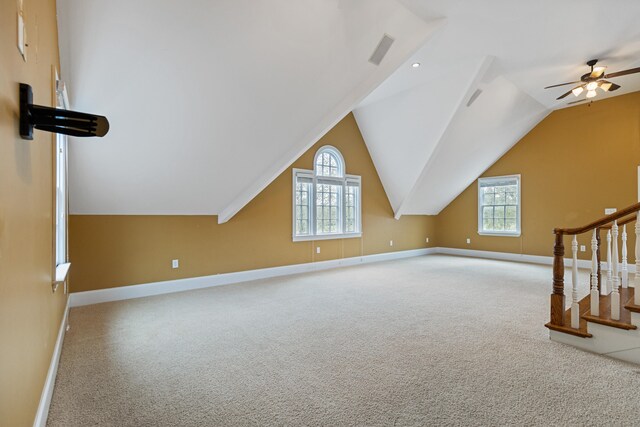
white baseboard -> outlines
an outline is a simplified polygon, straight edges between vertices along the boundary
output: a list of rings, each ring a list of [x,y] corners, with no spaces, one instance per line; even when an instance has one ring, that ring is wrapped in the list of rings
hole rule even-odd
[[[46,425],[50,405],[55,383],[58,366],[67,325],[68,314],[70,306],[70,297],[67,301],[56,341],[54,347],[50,364],[34,421],[34,427],[45,427]]]
[[[553,256],[543,256],[522,254],[498,252],[477,250],[453,248],[436,247],[436,253],[442,254],[499,260],[548,265],[553,265]],[[591,269],[591,260],[578,260],[578,268]],[[628,270],[631,274],[636,272],[636,266],[633,264],[628,264]],[[572,264],[572,258],[565,258],[564,263],[565,267],[570,267]],[[607,271],[608,267],[607,263],[603,261],[601,264],[601,271]]]
[[[190,278],[126,286],[74,293],[70,293],[69,306],[75,307],[113,301],[130,299],[143,297],[212,287],[254,280],[349,266],[360,264],[384,261],[418,256],[436,253],[437,248],[425,248],[423,249],[409,250],[324,261],[260,269]]]
[[[69,301],[69,307],[75,307],[100,303],[199,289],[262,279],[355,265],[432,254],[441,254],[510,261],[549,265],[553,264],[553,257],[466,249],[436,247],[420,249],[385,253],[317,262],[291,265],[197,277],[126,286],[74,293],[70,294]],[[591,269],[591,261],[586,260],[578,260],[579,268]],[[630,273],[635,273],[635,265],[631,264],[627,266]],[[565,259],[565,266],[571,267],[572,259]],[[607,264],[602,262],[602,271],[607,271]]]

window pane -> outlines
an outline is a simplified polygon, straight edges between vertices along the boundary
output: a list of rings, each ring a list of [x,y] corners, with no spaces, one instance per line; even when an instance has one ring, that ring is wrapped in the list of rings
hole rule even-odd
[[[494,216],[496,219],[500,218],[504,218],[505,214],[505,211],[504,206],[496,206],[494,209]]]
[[[487,218],[492,219],[494,215],[493,214],[493,207],[483,207],[483,218]]]
[[[339,223],[341,207],[341,185],[319,184],[317,185],[318,197],[316,198],[317,226],[317,233],[339,233],[341,228]]]
[[[485,193],[483,199],[483,205],[493,205],[495,202],[495,194],[493,193]]]
[[[56,206],[55,222],[56,226],[55,231],[55,255],[56,265],[62,264],[67,262],[66,254],[67,250],[67,227],[67,211],[66,194],[67,190],[66,177],[66,161],[67,139],[66,135],[58,134],[56,138]]]
[[[326,151],[321,152],[317,155],[315,167],[315,172],[317,176],[323,176],[336,177],[343,176],[341,159],[339,161],[338,155],[331,149],[325,149]]]
[[[506,215],[504,215],[508,218],[511,218],[515,219],[517,215],[517,206],[507,206],[506,209]]]
[[[294,233],[297,235],[309,235],[309,212],[310,208],[309,201],[309,195],[311,188],[311,184],[306,182],[296,182],[296,192],[294,200],[295,206],[294,212],[295,218],[294,217],[295,228]]]

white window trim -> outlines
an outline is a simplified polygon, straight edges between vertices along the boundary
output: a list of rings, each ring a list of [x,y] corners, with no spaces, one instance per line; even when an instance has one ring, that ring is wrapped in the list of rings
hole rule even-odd
[[[53,284],[65,283],[68,275],[71,264],[68,260],[68,218],[69,214],[68,193],[68,140],[66,135],[56,135],[55,148],[56,170],[56,176],[59,172],[59,149],[58,142],[60,137],[64,138],[64,146],[65,144],[64,157],[62,160],[64,169],[64,184],[65,188],[64,195],[65,218],[64,233],[62,237],[64,240],[62,262],[60,262],[59,226],[57,226],[58,216],[58,211],[57,182],[56,185],[56,196],[54,197],[56,224],[54,236],[55,243],[54,250],[54,254],[56,267],[55,272],[55,276],[53,280]],[[56,72],[56,108],[69,109],[69,103],[66,85],[59,79],[57,69]]]
[[[514,174],[512,175],[496,176],[480,178],[479,177],[477,187],[478,195],[477,208],[478,228],[478,234],[488,236],[517,237],[521,237],[521,207],[522,203],[521,186],[521,174]],[[518,193],[517,220],[516,225],[518,231],[484,231],[483,228],[481,183],[488,181],[495,181],[507,179],[512,179],[517,178]]]
[[[316,215],[315,190],[318,178],[313,170],[293,168],[292,191],[292,242],[355,238],[360,238],[362,235],[362,206],[361,202],[362,196],[361,176],[344,174],[344,177],[332,177],[320,176],[324,180],[334,181],[338,184],[343,186],[343,190],[346,186],[347,181],[357,181],[359,190],[357,199],[358,213],[357,220],[358,232],[348,233],[316,234],[316,224],[315,219]],[[312,179],[313,198],[310,202],[311,208],[309,214],[309,225],[311,233],[308,235],[303,235],[299,236],[295,234],[296,210],[295,197],[297,176],[305,176]],[[346,214],[346,205],[345,200],[346,196],[346,192],[342,191],[342,200],[340,216],[340,222],[342,227],[342,222]],[[343,164],[344,169],[344,160],[340,158]],[[322,152],[321,148],[318,152]]]

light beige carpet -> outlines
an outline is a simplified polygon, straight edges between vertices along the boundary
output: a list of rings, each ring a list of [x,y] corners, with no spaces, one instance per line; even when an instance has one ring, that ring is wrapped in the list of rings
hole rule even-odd
[[[551,267],[435,255],[356,267],[72,309],[49,416],[49,426],[106,426],[347,425],[385,426],[428,425],[628,425],[640,423],[640,367],[550,342],[544,324],[547,320],[551,278]]]

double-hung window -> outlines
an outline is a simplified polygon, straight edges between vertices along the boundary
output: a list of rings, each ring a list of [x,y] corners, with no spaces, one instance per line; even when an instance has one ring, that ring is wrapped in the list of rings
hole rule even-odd
[[[314,170],[293,169],[293,241],[356,237],[361,237],[361,177],[345,174],[345,165],[342,155],[334,146],[324,146],[316,153],[314,161]]]
[[[513,175],[500,177],[480,178],[478,181],[478,230],[479,234],[512,236],[519,236],[521,233],[521,210],[520,175]]]
[[[67,248],[68,237],[67,226],[68,222],[67,165],[67,136],[62,134],[56,134],[55,165],[56,176],[55,177],[56,184],[55,201],[55,258],[56,270],[54,283],[60,283],[65,282],[70,265],[67,258],[68,249]],[[64,83],[58,79],[56,82],[56,103],[57,108],[68,109],[68,99]]]

